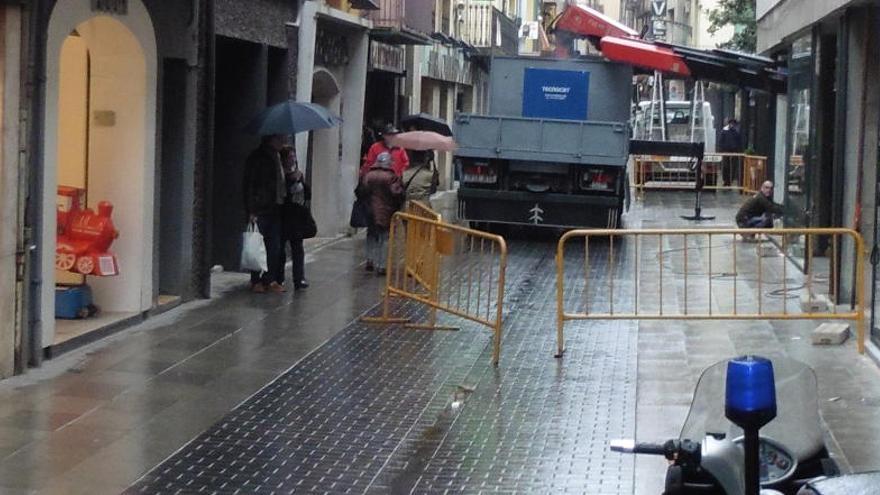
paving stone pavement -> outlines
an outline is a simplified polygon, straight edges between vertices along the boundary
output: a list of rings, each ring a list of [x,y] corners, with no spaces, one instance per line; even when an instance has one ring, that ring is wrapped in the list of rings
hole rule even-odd
[[[133,486],[125,493],[285,493],[298,490],[338,493],[418,493],[467,492],[628,493],[632,491],[632,459],[607,455],[607,443],[612,437],[632,436],[634,429],[636,335],[632,324],[617,323],[607,328],[589,328],[573,337],[565,360],[554,360],[553,309],[555,305],[551,243],[521,243],[511,250],[510,288],[501,365],[496,369],[490,365],[489,333],[466,323],[459,332],[432,333],[392,327],[379,329],[355,322],[276,381],[266,387]],[[404,310],[417,317],[420,309],[408,303]]]
[[[833,454],[851,470],[880,469],[880,370],[866,358],[856,356],[852,340],[840,347],[813,347],[806,336],[813,326],[798,322],[571,322],[566,325],[566,356],[555,360],[554,239],[508,239],[511,247],[504,340],[500,368],[490,366],[491,336],[485,328],[445,317],[440,323],[461,325],[460,332],[431,332],[350,323],[376,303],[380,280],[362,271],[359,240],[346,240],[316,253],[309,266],[310,290],[277,298],[245,293],[234,280],[231,291],[190,311],[184,309],[85,353],[54,379],[48,371],[60,364],[50,360],[44,368],[0,385],[0,492],[5,495],[147,493],[284,493],[308,491],[338,493],[520,493],[657,494],[662,486],[666,461],[651,457],[634,457],[608,452],[607,441],[622,436],[654,441],[678,435],[699,373],[717,360],[748,351],[784,353],[811,364],[817,370],[821,408]],[[591,250],[591,297],[595,304],[606,303],[609,276],[624,310],[634,287],[631,245],[619,246],[612,270],[603,260],[608,251]],[[693,226],[676,216],[693,212],[691,194],[650,192],[627,216],[628,228]],[[739,196],[707,194],[705,213],[720,217],[710,225],[730,225]],[[727,304],[722,282],[715,291],[692,300],[692,304],[720,306]],[[572,306],[586,297],[573,278],[565,301]],[[418,304],[403,304],[399,309],[415,318],[425,316]],[[658,265],[644,250],[640,259],[645,275]],[[681,279],[665,304],[681,306]],[[657,281],[646,275],[638,281],[643,291],[657,290]],[[694,271],[707,262],[696,252]],[[669,258],[668,265],[680,270],[680,260]]]
[[[685,417],[697,377],[704,368],[720,360],[747,352],[790,355],[814,365],[819,376],[821,405],[832,453],[847,470],[880,465],[873,452],[880,380],[876,368],[863,357],[854,361],[852,344],[838,348],[813,348],[806,337],[813,325],[800,322],[569,322],[566,326],[566,355],[553,360],[555,292],[551,243],[512,241],[501,367],[489,367],[489,335],[482,329],[466,323],[457,333],[416,332],[395,327],[377,329],[354,323],[129,489],[126,493],[284,493],[301,490],[334,493],[523,493],[656,494],[662,489],[665,460],[609,453],[609,439],[632,437],[648,441],[676,437]],[[607,305],[612,279],[619,312],[633,307],[635,254],[646,273],[638,281],[642,291],[650,291],[657,262],[646,251],[634,252],[634,243],[618,243],[613,264],[607,263],[608,245],[591,246],[589,299],[585,294],[576,246],[568,257],[566,305]],[[628,228],[693,226],[676,216],[689,213],[690,197],[677,193],[652,194],[628,216]],[[710,295],[693,278],[687,283],[691,309],[725,306],[730,291],[721,280]],[[720,217],[710,225],[730,226],[739,196],[719,194],[708,197],[706,208]],[[684,287],[682,260],[671,256],[664,262],[678,273],[663,305],[681,309]],[[709,264],[699,247],[693,252],[688,273],[698,273]],[[408,303],[399,309],[415,317],[424,315],[419,307]],[[667,239],[666,251],[682,247]],[[766,301],[778,306],[784,299]]]
[[[820,412],[826,427],[826,445],[845,473],[880,469],[880,406],[880,370],[868,357],[858,355],[852,337],[843,346],[812,346],[809,334],[821,321],[641,321],[638,330],[638,363],[637,440],[654,441],[677,437],[687,414],[695,385],[703,369],[723,359],[748,353],[767,355],[785,355],[809,364],[817,373]],[[636,203],[633,215],[628,218],[627,228],[652,228],[735,227],[734,214],[743,197],[732,193],[705,194],[703,215],[716,215],[716,220],[696,224],[682,219],[678,216],[693,214],[693,195],[673,192],[648,192],[645,198]],[[637,456],[635,493],[640,495],[656,494],[663,485],[666,463],[664,459],[651,456]],[[691,279],[691,305],[717,308],[731,305],[731,286],[723,281],[714,284],[711,298],[704,282]],[[767,279],[779,282],[786,277],[793,286],[802,280],[791,269],[783,276],[780,264],[768,264]],[[701,274],[708,265],[705,250],[691,250],[691,269]],[[667,292],[669,300],[663,303],[681,310],[683,281],[680,275],[676,284],[679,290]],[[755,269],[755,260],[745,249],[737,255],[746,258],[736,270],[742,274]],[[767,297],[767,292],[781,285],[764,288],[764,303],[769,308],[782,309],[785,299]],[[666,264],[683,273],[682,259],[666,259]],[[796,299],[789,302],[789,310],[800,310]],[[643,266],[657,265],[656,260],[643,258]],[[745,293],[752,296],[757,294],[753,282]],[[714,241],[712,245],[725,243],[727,239]],[[754,297],[744,303],[755,305]],[[652,283],[649,276],[642,283]],[[717,268],[717,259],[711,264]]]

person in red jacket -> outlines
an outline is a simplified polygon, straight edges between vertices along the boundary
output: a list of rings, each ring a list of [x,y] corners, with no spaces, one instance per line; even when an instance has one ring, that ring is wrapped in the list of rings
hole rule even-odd
[[[390,154],[392,163],[391,168],[398,177],[402,176],[404,170],[409,167],[409,159],[405,149],[396,146],[392,147],[388,141],[390,136],[401,132],[391,124],[387,124],[381,134],[382,139],[373,144],[369,149],[360,170],[359,176],[364,177],[369,170],[376,164],[377,157],[383,152],[387,152]]]

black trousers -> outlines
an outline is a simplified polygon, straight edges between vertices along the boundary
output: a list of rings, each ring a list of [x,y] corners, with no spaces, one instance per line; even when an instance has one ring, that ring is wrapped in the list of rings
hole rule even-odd
[[[742,159],[737,157],[724,156],[722,159],[722,175],[723,185],[727,186],[731,184],[733,180],[739,180],[740,160]]]
[[[304,250],[303,239],[289,235],[282,236],[281,248],[279,254],[280,274],[279,283],[283,283],[285,278],[285,266],[287,258],[287,245],[290,244],[292,265],[292,279],[294,284],[299,284],[305,280],[304,269]]]

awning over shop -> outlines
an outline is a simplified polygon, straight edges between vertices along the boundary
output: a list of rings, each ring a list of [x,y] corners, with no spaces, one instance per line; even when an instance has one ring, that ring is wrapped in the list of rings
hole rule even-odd
[[[690,78],[692,74],[684,60],[672,50],[652,43],[639,40],[607,36],[600,39],[600,48],[603,54],[611,60],[622,62],[641,68],[660,71]]]

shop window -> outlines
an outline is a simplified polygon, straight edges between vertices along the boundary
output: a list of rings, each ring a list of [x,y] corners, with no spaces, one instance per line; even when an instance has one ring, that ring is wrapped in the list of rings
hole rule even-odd
[[[785,164],[786,170],[785,198],[786,212],[785,224],[789,227],[802,227],[807,225],[806,213],[808,210],[810,153],[811,109],[813,77],[813,46],[812,35],[807,35],[793,42],[789,63],[789,99],[787,141],[788,145],[787,159]]]

